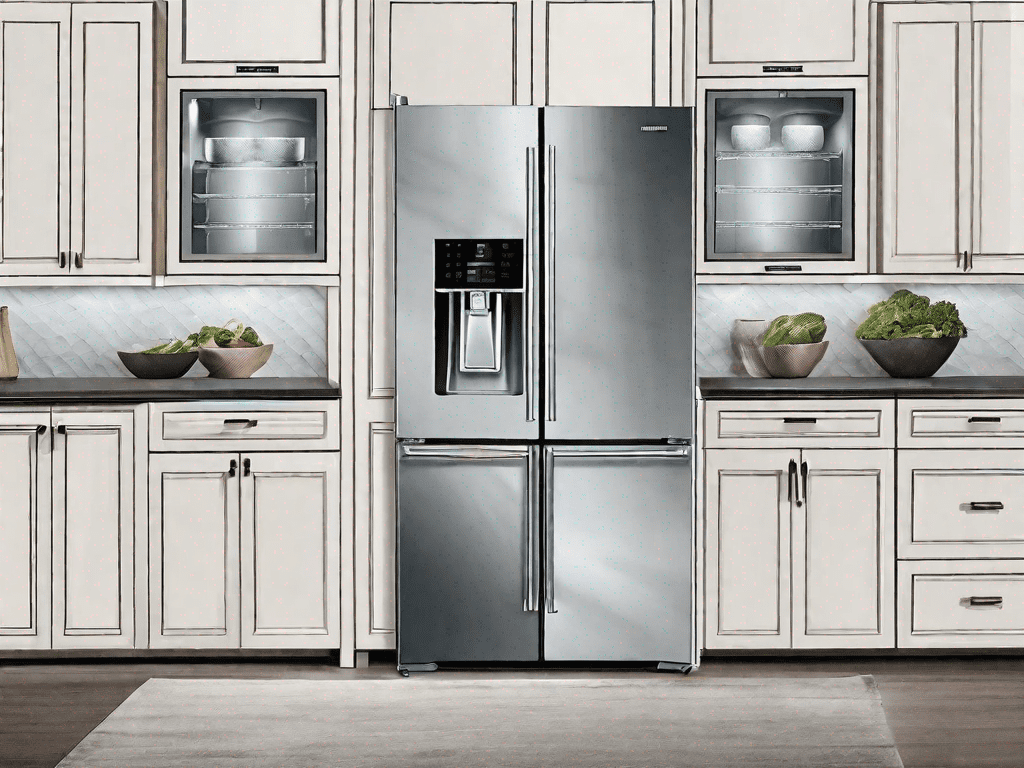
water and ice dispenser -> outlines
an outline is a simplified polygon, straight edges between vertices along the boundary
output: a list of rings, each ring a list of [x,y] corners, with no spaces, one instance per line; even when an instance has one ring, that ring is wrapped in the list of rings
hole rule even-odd
[[[435,392],[440,395],[475,394],[522,395],[524,385],[524,252],[522,239],[439,239],[434,241],[435,341]]]

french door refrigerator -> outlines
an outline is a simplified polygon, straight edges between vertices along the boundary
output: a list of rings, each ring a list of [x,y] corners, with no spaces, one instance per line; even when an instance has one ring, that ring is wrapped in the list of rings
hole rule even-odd
[[[696,663],[693,610],[693,294],[691,237],[692,109],[676,108],[397,107],[395,111],[395,171],[398,661],[401,672],[436,669],[443,662],[648,661],[687,671]]]

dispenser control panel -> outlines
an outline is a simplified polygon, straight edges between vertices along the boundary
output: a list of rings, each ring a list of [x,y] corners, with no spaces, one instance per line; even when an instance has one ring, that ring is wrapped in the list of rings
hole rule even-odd
[[[435,244],[435,289],[452,290],[516,291],[524,288],[524,241],[520,239],[436,239]]]

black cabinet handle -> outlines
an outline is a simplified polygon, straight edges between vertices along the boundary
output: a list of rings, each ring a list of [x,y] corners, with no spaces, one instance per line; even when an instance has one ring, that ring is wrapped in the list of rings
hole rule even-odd
[[[980,608],[1001,609],[1003,602],[1002,596],[971,596],[961,600],[961,604],[969,608]]]
[[[1004,509],[1003,503],[998,501],[973,501],[969,503],[969,509],[972,511],[998,511]]]
[[[806,500],[808,468],[807,462],[803,461],[800,468],[800,479],[801,481],[798,486],[798,495],[796,503],[799,508]]]
[[[80,269],[83,267],[84,257],[82,252],[75,252],[74,255],[74,266]]]
[[[251,461],[248,457],[243,460],[243,475],[248,477],[251,473]]]
[[[963,272],[967,272],[969,268],[968,252],[966,249],[963,253]]]
[[[42,435],[46,433],[47,427],[44,425],[38,425],[36,429],[36,431],[38,435]]]
[[[239,418],[241,419],[225,419],[223,423],[226,425],[240,425],[250,427],[256,427],[259,420],[253,419]]]
[[[791,459],[789,462],[788,471],[788,501],[793,502],[793,488],[796,477],[796,461]]]
[[[59,252],[58,260],[58,264],[59,268],[64,269],[67,265],[67,256],[66,252]]]
[[[232,459],[229,464],[228,477],[232,477],[236,476],[237,464],[236,460]]]
[[[787,424],[816,424],[816,418],[812,417],[784,417],[783,421]]]
[[[61,424],[56,427],[57,434],[66,435],[67,431],[67,429],[66,425],[62,424]]]
[[[973,416],[968,418],[968,423],[1001,423],[1001,417],[995,416]]]

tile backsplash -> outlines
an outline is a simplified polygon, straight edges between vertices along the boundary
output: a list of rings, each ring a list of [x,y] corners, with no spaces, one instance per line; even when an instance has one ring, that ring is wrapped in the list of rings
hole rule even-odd
[[[271,359],[254,376],[326,376],[326,289],[313,286],[253,286],[111,287],[0,288],[0,305],[8,306],[12,334],[22,377],[131,376],[116,356],[116,350],[131,350],[139,343],[185,337],[205,324],[222,324],[233,318],[255,328],[265,342],[275,344]],[[207,376],[207,370],[197,361],[186,377]]]
[[[733,321],[738,318],[770,320],[780,315],[813,312],[823,315],[828,327],[825,337],[830,343],[825,356],[813,372],[812,376],[886,376],[854,337],[855,329],[866,319],[868,308],[902,287],[926,296],[933,302],[945,300],[955,303],[969,332],[936,376],[983,375],[1024,375],[1024,285],[963,285],[899,283],[894,284],[701,285],[697,286],[696,367],[698,376],[747,376],[741,362],[732,355],[730,337]]]

